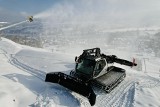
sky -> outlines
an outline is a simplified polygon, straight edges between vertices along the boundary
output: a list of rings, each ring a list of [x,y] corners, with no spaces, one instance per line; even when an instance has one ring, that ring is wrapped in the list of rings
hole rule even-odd
[[[32,13],[36,13],[44,10],[50,7],[59,0],[0,0],[0,8],[3,9],[10,11],[17,12],[21,12]]]
[[[33,15],[41,12],[53,6],[58,0],[0,0],[0,21],[8,21],[18,19],[23,16]]]
[[[112,26],[121,27],[125,26],[136,27],[145,27],[156,26],[160,26],[160,0],[64,0],[60,2],[48,9],[40,13],[39,16],[43,17],[41,16],[47,17],[48,15],[47,21],[52,22],[51,24],[52,26],[54,21],[56,23],[62,22],[81,23],[83,22],[86,23],[94,23],[105,24],[105,26]]]
[[[126,24],[127,21],[127,25],[130,24],[138,24],[140,23],[144,25],[149,25],[153,24],[153,25],[158,23],[160,26],[160,0],[0,0],[0,21],[5,19],[6,20],[17,19],[18,16],[25,16],[38,14],[42,16],[43,14],[48,16],[51,19],[57,21],[57,19],[66,20],[68,21],[68,19],[73,20],[82,20],[87,21],[85,20],[98,21],[108,21],[106,22],[111,23]]]

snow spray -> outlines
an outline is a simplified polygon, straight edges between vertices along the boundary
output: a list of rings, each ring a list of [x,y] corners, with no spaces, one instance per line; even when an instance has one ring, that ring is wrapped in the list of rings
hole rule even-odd
[[[23,21],[10,25],[9,26],[0,28],[0,31],[13,27],[24,23],[28,21],[29,20],[24,20],[26,21]]]

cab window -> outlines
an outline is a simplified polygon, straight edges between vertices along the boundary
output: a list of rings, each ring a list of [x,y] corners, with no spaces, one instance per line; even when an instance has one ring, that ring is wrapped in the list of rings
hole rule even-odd
[[[102,71],[105,66],[106,65],[105,60],[101,60],[97,62],[95,69],[95,74],[94,75],[96,76]]]

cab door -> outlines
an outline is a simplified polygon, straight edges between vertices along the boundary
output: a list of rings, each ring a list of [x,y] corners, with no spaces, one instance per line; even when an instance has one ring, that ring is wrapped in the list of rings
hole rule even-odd
[[[102,60],[97,61],[94,72],[94,77],[100,76],[100,74],[103,74],[103,70],[106,65],[106,63],[104,59],[100,59]]]

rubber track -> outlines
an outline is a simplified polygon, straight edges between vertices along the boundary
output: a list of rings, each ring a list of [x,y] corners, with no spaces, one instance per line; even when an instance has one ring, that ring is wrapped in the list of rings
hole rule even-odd
[[[114,89],[111,93],[104,95],[103,96],[99,95],[97,98],[98,105],[96,106],[105,107],[112,107],[117,100],[125,94],[123,93],[125,93],[129,90],[132,85],[133,85],[134,81],[127,80],[127,77],[125,80],[121,82],[121,84]]]

